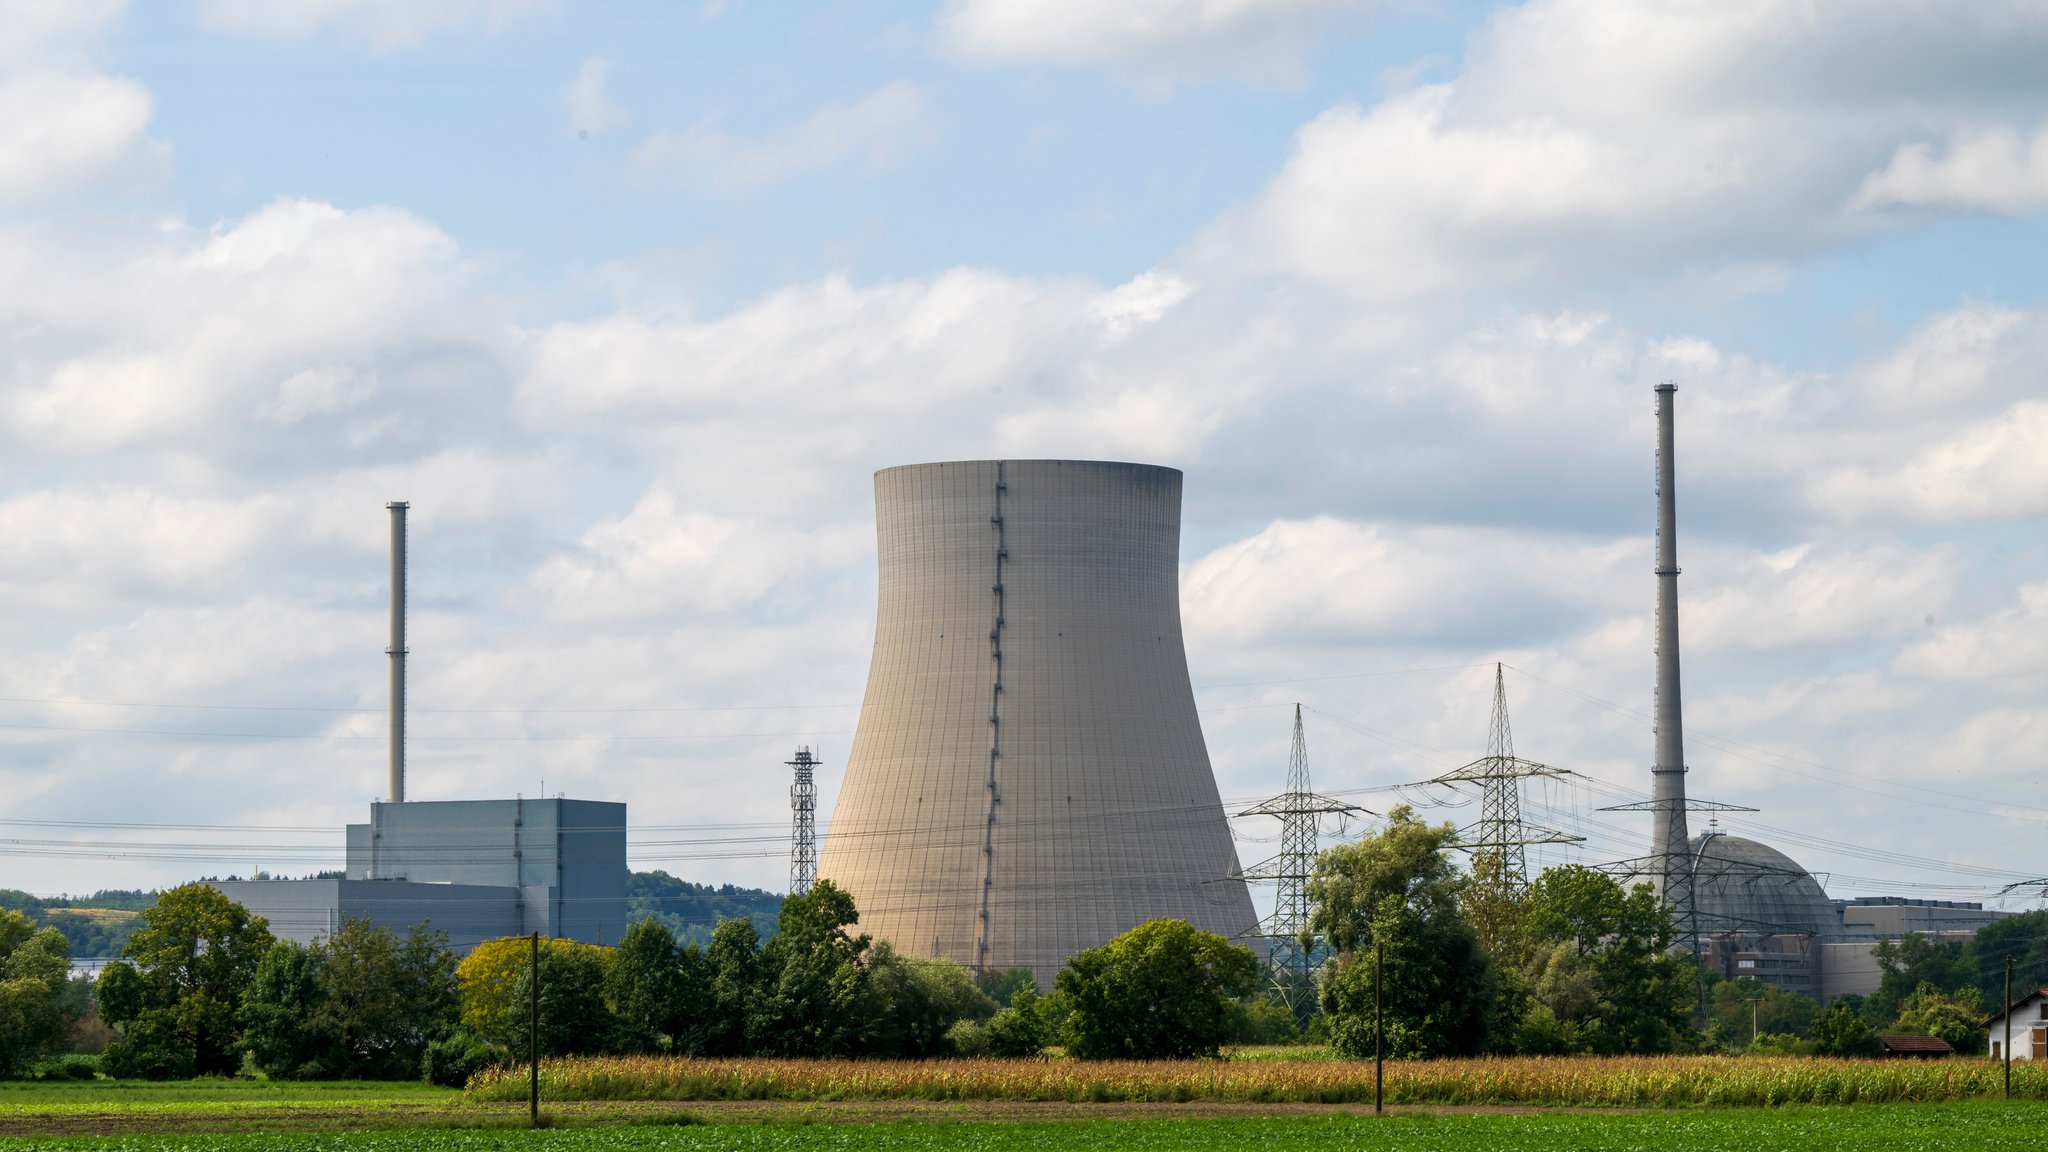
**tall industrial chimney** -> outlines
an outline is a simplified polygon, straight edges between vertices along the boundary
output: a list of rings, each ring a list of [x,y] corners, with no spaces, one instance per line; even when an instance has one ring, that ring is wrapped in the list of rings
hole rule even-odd
[[[1680,571],[1677,561],[1675,510],[1674,411],[1676,385],[1668,382],[1656,385],[1659,438],[1657,457],[1657,492],[1659,499],[1659,522],[1657,546],[1657,683],[1655,709],[1655,758],[1653,768],[1653,802],[1655,817],[1652,852],[1664,902],[1674,908],[1689,909],[1691,882],[1680,677],[1680,650],[1677,581]]]
[[[386,649],[390,658],[389,803],[399,803],[405,801],[405,660],[407,512],[410,504],[400,501],[386,504],[390,514],[391,550],[390,646]]]

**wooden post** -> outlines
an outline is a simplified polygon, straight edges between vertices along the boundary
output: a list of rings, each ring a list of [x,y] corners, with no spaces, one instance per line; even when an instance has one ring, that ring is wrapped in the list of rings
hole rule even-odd
[[[1383,1114],[1383,993],[1384,971],[1381,939],[1375,934],[1374,948],[1375,970],[1375,1022],[1374,1027],[1375,1049],[1375,1115]]]
[[[539,968],[540,934],[536,930],[531,936],[530,964],[529,1045],[530,1082],[529,1087],[530,1123],[534,1127],[539,1127],[538,1102],[539,1093],[538,1048]]]

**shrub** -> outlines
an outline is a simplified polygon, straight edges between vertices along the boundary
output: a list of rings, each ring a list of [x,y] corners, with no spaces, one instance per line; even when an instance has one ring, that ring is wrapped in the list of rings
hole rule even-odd
[[[953,1024],[946,1034],[947,1046],[955,1056],[975,1057],[987,1055],[990,1045],[989,1026],[972,1019],[962,1019]]]
[[[1229,1034],[1234,1002],[1251,993],[1259,967],[1253,952],[1180,920],[1160,919],[1147,922],[1099,946],[1075,955],[1057,977],[1057,991],[1071,1006],[1067,1024],[1070,1052],[1085,1059],[1152,1059],[1215,1055]]]
[[[422,1079],[430,1083],[450,1087],[464,1087],[475,1074],[485,1069],[509,1062],[510,1056],[507,1051],[465,1030],[428,1044],[421,1061]]]

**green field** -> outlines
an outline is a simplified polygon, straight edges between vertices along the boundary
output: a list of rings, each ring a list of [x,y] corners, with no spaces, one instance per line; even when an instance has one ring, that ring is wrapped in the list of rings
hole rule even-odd
[[[1227,1118],[851,1123],[742,1122],[699,1125],[566,1127],[547,1130],[394,1129],[336,1134],[303,1133],[140,1135],[76,1139],[26,1139],[7,1143],[9,1149],[74,1148],[82,1149],[297,1150],[495,1149],[499,1148],[756,1150],[875,1149],[1065,1152],[1069,1150],[1377,1149],[1454,1152],[1568,1149],[1595,1152],[1665,1148],[1696,1152],[1833,1152],[1877,1148],[1958,1151],[2038,1147],[2048,1116],[2040,1104],[1968,1104],[1629,1112],[1400,1114],[1381,1118],[1336,1114]]]

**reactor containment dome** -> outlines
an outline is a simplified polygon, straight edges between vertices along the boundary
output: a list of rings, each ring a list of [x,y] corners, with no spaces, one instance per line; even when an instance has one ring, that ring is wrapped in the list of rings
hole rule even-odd
[[[1027,967],[1045,987],[1069,957],[1153,918],[1178,918],[1227,938],[1252,933],[1257,924],[1204,744],[1187,671],[1178,601],[1180,471],[1130,463],[1035,460],[933,463],[886,469],[876,474],[879,587],[876,641],[861,715],[818,871],[855,896],[862,929],[910,954],[946,957],[984,972]]]

